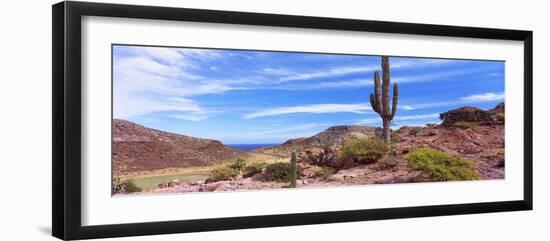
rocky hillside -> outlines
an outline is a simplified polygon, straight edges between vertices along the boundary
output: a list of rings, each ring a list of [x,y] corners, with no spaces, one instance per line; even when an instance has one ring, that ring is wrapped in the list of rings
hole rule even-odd
[[[380,128],[364,126],[348,125],[350,126],[333,126],[313,136],[306,138],[291,139],[278,146],[270,148],[265,148],[258,151],[275,155],[288,156],[293,149],[300,150],[308,148],[338,145],[342,144],[344,140],[347,140],[353,137],[358,138],[364,138],[377,136],[381,135],[381,130]]]
[[[489,125],[479,125],[466,129],[451,127],[447,127],[443,125],[418,129],[414,127],[403,127],[396,132],[396,142],[394,146],[394,151],[397,156],[405,156],[416,148],[423,147],[430,147],[440,150],[472,160],[476,164],[478,173],[482,179],[495,179],[504,178],[504,125],[500,124],[491,124]]]
[[[113,171],[133,172],[155,170],[167,168],[206,165],[220,162],[235,158],[241,155],[241,151],[230,148],[222,144],[221,141],[198,138],[166,132],[148,128],[126,120],[115,119],[113,122],[113,140],[112,144],[113,152]]]

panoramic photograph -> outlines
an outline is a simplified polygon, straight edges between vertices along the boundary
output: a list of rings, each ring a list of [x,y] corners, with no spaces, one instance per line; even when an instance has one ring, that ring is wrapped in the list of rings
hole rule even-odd
[[[247,191],[258,190],[282,190],[290,188],[328,188],[348,186],[413,183],[417,185],[432,182],[483,181],[505,178],[505,98],[504,61],[324,53],[315,53],[125,45],[112,45],[112,196],[156,195],[184,193]]]

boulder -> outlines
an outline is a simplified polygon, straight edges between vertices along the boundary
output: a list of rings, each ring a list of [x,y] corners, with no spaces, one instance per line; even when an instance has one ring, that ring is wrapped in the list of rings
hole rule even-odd
[[[204,192],[223,191],[231,190],[235,190],[236,188],[228,181],[220,181],[218,182],[208,183],[201,186],[201,187],[199,190],[199,191]]]

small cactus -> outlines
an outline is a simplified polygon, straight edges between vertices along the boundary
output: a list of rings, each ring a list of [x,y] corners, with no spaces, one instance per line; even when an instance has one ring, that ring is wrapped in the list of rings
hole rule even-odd
[[[289,187],[292,188],[296,188],[297,170],[297,163],[296,152],[294,151],[292,151],[291,158],[291,168],[290,179],[290,183]]]

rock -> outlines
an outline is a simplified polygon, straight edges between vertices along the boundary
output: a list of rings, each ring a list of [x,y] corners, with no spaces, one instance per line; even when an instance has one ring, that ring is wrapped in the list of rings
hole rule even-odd
[[[386,176],[378,179],[373,182],[376,184],[386,184],[403,183],[407,183],[414,182],[416,177],[412,176],[398,176],[393,175],[389,176]]]
[[[204,184],[205,182],[205,180],[196,180],[198,181],[194,181],[188,182],[188,185],[194,186]]]
[[[207,192],[220,191],[233,190],[237,189],[228,181],[220,181],[218,182],[208,183],[203,185],[200,191]]]

